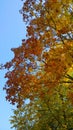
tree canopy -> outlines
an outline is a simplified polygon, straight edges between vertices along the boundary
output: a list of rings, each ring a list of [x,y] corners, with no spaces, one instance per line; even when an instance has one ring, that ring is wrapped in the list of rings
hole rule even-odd
[[[27,99],[31,100],[29,104],[31,109],[33,110],[33,104],[32,106],[33,102],[35,107],[36,105],[35,99],[40,102],[38,105],[42,110],[45,103],[47,108],[48,112],[47,114],[43,116],[41,112],[43,119],[39,121],[39,124],[45,120],[47,129],[42,126],[39,130],[43,129],[44,130],[51,130],[57,129],[62,130],[67,129],[71,125],[73,129],[73,125],[69,124],[72,120],[71,111],[73,115],[73,113],[72,109],[73,109],[73,60],[73,0],[26,0],[23,2],[23,6],[20,11],[23,16],[23,20],[26,24],[27,32],[26,37],[27,38],[22,40],[22,45],[17,48],[12,48],[13,54],[14,52],[14,57],[11,61],[6,63],[5,68],[9,71],[5,74],[5,78],[7,78],[7,80],[6,84],[4,88],[7,94],[5,98],[13,104],[17,103],[19,108],[20,107],[24,104],[26,99]],[[49,121],[50,118],[52,120],[49,123],[47,127],[47,120]],[[58,128],[53,128],[55,123],[55,126]],[[41,108],[41,104],[42,102],[43,106]],[[54,119],[54,121],[52,125],[51,123]],[[39,119],[39,115],[37,119],[38,120]],[[34,115],[34,110],[33,113],[32,115]],[[59,112],[59,116],[58,118],[58,114]],[[62,128],[59,127],[62,126]]]

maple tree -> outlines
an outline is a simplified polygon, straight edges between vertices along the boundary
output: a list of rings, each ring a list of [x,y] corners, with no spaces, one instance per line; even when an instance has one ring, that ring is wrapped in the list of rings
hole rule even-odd
[[[9,62],[5,63],[5,68],[9,71],[5,74],[5,78],[7,78],[7,80],[6,84],[4,88],[7,94],[5,98],[13,104],[17,103],[18,107],[21,107],[25,100],[29,98],[30,102],[33,102],[36,98],[42,102],[45,101],[46,105],[49,104],[49,100],[48,102],[49,96],[50,98],[50,105],[49,105],[56,116],[61,108],[61,112],[60,117],[64,118],[63,111],[62,103],[61,98],[60,91],[61,90],[57,91],[56,90],[61,87],[64,87],[63,92],[65,97],[66,97],[67,101],[65,101],[64,108],[66,110],[65,106],[67,107],[67,111],[66,113],[68,114],[69,109],[71,110],[67,104],[68,104],[72,103],[71,108],[73,104],[73,0],[25,0],[25,1],[22,8],[20,12],[22,13],[24,22],[26,22],[27,28],[27,35],[26,33],[27,38],[23,40],[22,41],[22,45],[17,48],[13,48],[10,50],[12,50],[14,54],[14,58]],[[55,110],[56,108],[55,104],[57,101],[58,97],[54,101],[55,95],[57,96],[58,94],[59,98],[59,101],[61,101],[61,105],[59,102],[57,114]],[[67,127],[69,121],[70,122],[67,117],[68,122],[63,122],[66,127]],[[51,112],[50,117],[52,120],[52,114]],[[50,129],[51,126],[48,126],[47,129]],[[64,88],[65,90],[68,89],[65,93]],[[40,120],[38,124],[41,124]],[[33,107],[30,104],[31,108]],[[65,100],[63,97],[63,101]],[[41,102],[40,105],[41,107]]]
[[[21,103],[24,99],[28,97],[32,99],[36,96],[40,95],[41,98],[43,94],[43,89],[47,89],[47,94],[57,85],[62,82],[63,77],[65,76],[68,78],[72,77],[71,76],[67,74],[67,73],[72,66],[73,58],[73,34],[72,36],[73,31],[72,26],[73,28],[73,21],[72,8],[73,2],[72,0],[68,1],[64,0],[65,1],[60,1],[54,0],[56,1],[51,0],[51,1],[46,0],[44,1],[41,0],[37,1],[31,0],[26,0],[21,11],[23,15],[23,20],[27,22],[27,39],[23,41],[21,46],[17,48],[11,48],[14,53],[14,58],[9,62],[7,62],[4,67],[10,70],[6,73],[5,78],[8,78],[5,88],[7,93],[7,97],[6,98],[13,103],[17,102]]]

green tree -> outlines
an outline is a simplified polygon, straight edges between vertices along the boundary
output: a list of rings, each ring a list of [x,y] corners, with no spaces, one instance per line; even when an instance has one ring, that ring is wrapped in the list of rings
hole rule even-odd
[[[40,101],[42,100],[38,98],[31,102],[29,102],[29,104],[24,105],[19,108],[18,107],[15,111],[14,109],[14,116],[12,116],[10,122],[12,123],[13,127],[15,127],[15,125],[17,130],[22,130],[20,129],[25,130],[23,129],[32,130],[38,130],[36,129],[41,130],[69,130],[73,129],[73,107],[70,101],[67,97],[67,95],[68,87],[61,85],[59,86],[55,89],[54,90],[53,94],[51,95],[47,95],[45,92],[45,95],[43,99],[43,101]]]

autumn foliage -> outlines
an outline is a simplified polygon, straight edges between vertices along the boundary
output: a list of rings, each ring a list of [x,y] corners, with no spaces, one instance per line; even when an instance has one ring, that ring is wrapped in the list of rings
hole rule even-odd
[[[8,78],[5,87],[7,95],[6,98],[8,100],[13,104],[17,102],[18,104],[22,104],[22,103],[26,98],[30,98],[30,100],[33,100],[35,96],[36,97],[40,96],[40,98],[44,98],[44,88],[47,92],[45,93],[48,94],[52,93],[54,87],[56,87],[60,84],[62,84],[69,81],[72,89],[72,83],[73,79],[69,72],[69,68],[73,68],[73,1],[71,0],[60,0],[62,1],[56,0],[31,0],[26,0],[23,5],[21,12],[22,13],[24,22],[26,22],[27,28],[27,35],[26,33],[27,38],[22,43],[22,45],[17,48],[13,48],[10,50],[12,50],[14,54],[14,58],[9,62],[5,63],[5,68],[9,71],[5,74],[5,78]],[[72,97],[73,97],[71,93],[67,93]],[[68,80],[65,79],[68,78]]]
[[[26,24],[27,33],[26,35],[26,39],[22,39],[22,45],[17,48],[13,48],[10,50],[12,50],[14,54],[14,58],[9,62],[8,62],[3,66],[8,70],[4,77],[7,78],[7,81],[4,88],[6,91],[6,99],[13,104],[17,103],[18,107],[19,107],[16,114],[18,114],[21,109],[22,104],[24,105],[26,99],[29,99],[30,101],[29,105],[27,105],[30,109],[27,110],[25,106],[25,111],[27,111],[28,115],[31,115],[30,110],[31,108],[32,112],[32,115],[35,115],[34,110],[35,108],[37,112],[37,108],[34,107],[37,106],[41,106],[38,108],[41,112],[39,114],[38,111],[35,117],[35,122],[39,121],[38,122],[38,125],[34,123],[34,128],[30,130],[37,130],[39,127],[39,130],[53,130],[52,127],[58,130],[67,130],[67,126],[72,126],[72,122],[71,117],[69,114],[73,113],[72,108],[73,110],[73,55],[73,0],[25,0],[25,2],[23,2],[23,6],[20,12],[23,16],[23,20]],[[43,114],[41,110],[44,109],[44,105],[48,112],[49,113],[44,112]],[[51,119],[51,123],[50,121],[47,127],[47,120],[49,121],[49,119]],[[39,120],[40,116],[41,114],[42,120]],[[45,118],[45,129],[44,126],[44,120]],[[54,119],[54,121],[51,127],[51,124]],[[40,125],[42,121],[42,126],[40,126]],[[44,117],[45,114],[46,113],[47,115]],[[35,101],[37,98],[37,102]],[[58,114],[59,112],[59,116],[58,118]],[[21,130],[21,128],[17,130]],[[29,125],[31,124],[30,122]],[[56,126],[57,128],[54,127]]]
[[[6,99],[13,104],[17,103],[19,107],[23,104],[26,99],[29,99],[31,104],[31,102],[36,102],[33,100],[37,99],[40,100],[40,106],[43,101],[51,107],[53,112],[57,115],[55,109],[53,109],[55,102],[59,105],[57,113],[60,109],[59,110],[60,107],[63,113],[65,112],[62,109],[62,105],[67,107],[67,110],[69,110],[68,102],[70,105],[73,104],[73,0],[25,0],[25,1],[22,8],[20,12],[23,16],[23,20],[26,24],[27,31],[26,38],[25,40],[22,40],[22,45],[17,48],[13,48],[10,50],[12,50],[14,54],[14,58],[9,62],[8,62],[3,66],[8,70],[4,77],[7,78],[7,81],[4,88],[6,91]],[[60,101],[60,104],[58,104],[57,99],[60,98],[58,101]],[[51,130],[51,125],[48,129],[48,126],[47,129]],[[64,125],[62,130],[64,130],[65,124]],[[39,124],[42,123],[40,119]],[[65,102],[64,105],[61,103]],[[29,107],[32,108],[32,105]],[[51,117],[52,120],[52,114],[50,117]],[[55,98],[56,95],[56,100]],[[49,101],[50,98],[50,103]],[[65,101],[66,98],[66,103]],[[72,106],[71,109],[72,111]],[[50,112],[50,107],[49,110]],[[60,125],[59,128],[60,130]]]

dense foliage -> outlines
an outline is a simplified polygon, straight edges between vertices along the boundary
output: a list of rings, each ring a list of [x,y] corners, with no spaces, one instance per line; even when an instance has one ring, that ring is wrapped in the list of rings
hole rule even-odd
[[[22,8],[20,12],[22,13],[24,22],[26,23],[27,29],[27,35],[26,33],[27,38],[22,40],[22,44],[20,47],[10,49],[14,52],[14,57],[11,61],[6,63],[5,67],[9,71],[5,74],[5,78],[8,78],[6,84],[4,88],[5,89],[7,94],[6,99],[12,103],[13,104],[17,103],[18,107],[14,112],[15,116],[11,117],[14,119],[10,122],[15,123],[14,128],[15,126],[17,130],[23,129],[40,130],[70,130],[73,126],[72,124],[73,120],[72,118],[73,114],[73,59],[73,0],[25,0],[25,1]],[[25,100],[26,100],[29,99],[29,104],[25,104]],[[26,120],[28,120],[27,124]]]

